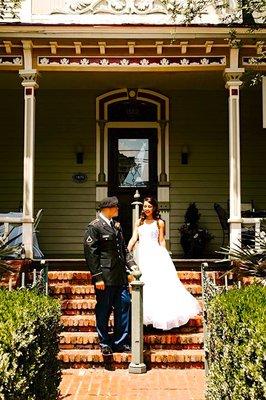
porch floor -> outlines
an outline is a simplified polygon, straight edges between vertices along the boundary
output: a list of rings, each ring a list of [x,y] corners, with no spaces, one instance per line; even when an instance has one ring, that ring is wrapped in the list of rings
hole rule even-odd
[[[189,259],[177,258],[174,256],[171,257],[175,265],[177,271],[200,271],[202,262],[208,263],[208,270],[222,270],[227,267],[221,261],[221,259],[208,258],[202,259]],[[82,270],[87,271],[88,269],[86,265],[85,259],[81,258],[44,258],[47,264],[50,271],[64,271],[71,270],[69,271],[77,270],[81,271]],[[40,260],[33,260],[35,262],[39,264]]]
[[[70,369],[63,372],[63,378],[60,386],[61,394],[58,400],[92,400],[97,398],[99,400],[150,400],[204,400],[204,388],[205,380],[204,371],[199,369],[182,370],[156,369],[149,370],[146,374],[138,375],[131,374],[126,370],[119,369],[114,371],[102,370],[76,370]]]

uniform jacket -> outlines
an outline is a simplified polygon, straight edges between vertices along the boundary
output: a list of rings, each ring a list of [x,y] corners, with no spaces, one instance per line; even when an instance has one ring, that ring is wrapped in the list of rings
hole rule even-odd
[[[123,285],[127,284],[127,276],[135,263],[125,244],[120,224],[116,223],[116,228],[113,228],[100,217],[96,219],[89,224],[85,233],[84,244],[84,251],[87,264],[88,267],[91,272],[94,283],[101,280],[103,280],[107,286],[113,285]]]

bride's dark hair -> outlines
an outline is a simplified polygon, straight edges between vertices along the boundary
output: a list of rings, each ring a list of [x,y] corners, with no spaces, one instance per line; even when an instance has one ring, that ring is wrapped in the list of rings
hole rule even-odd
[[[157,201],[154,197],[150,196],[148,196],[144,198],[143,205],[145,201],[152,205],[153,207],[153,211],[152,213],[153,219],[158,221],[161,217],[159,210],[158,202]],[[140,224],[143,224],[145,219],[146,219],[146,216],[143,210],[142,211],[140,217]]]

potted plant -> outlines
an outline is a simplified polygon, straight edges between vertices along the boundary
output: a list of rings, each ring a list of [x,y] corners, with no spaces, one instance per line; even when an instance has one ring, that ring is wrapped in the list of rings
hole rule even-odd
[[[184,252],[184,256],[187,258],[202,258],[206,253],[207,246],[210,241],[215,237],[209,233],[208,230],[199,226],[199,221],[201,216],[195,203],[193,201],[189,206],[185,214],[185,221],[183,225],[179,228],[180,236],[180,242]]]

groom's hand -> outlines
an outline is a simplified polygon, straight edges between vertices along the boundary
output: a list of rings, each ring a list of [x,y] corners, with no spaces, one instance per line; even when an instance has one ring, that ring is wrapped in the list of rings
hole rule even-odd
[[[105,282],[103,281],[99,281],[95,283],[95,285],[96,289],[101,290],[105,290]]]

